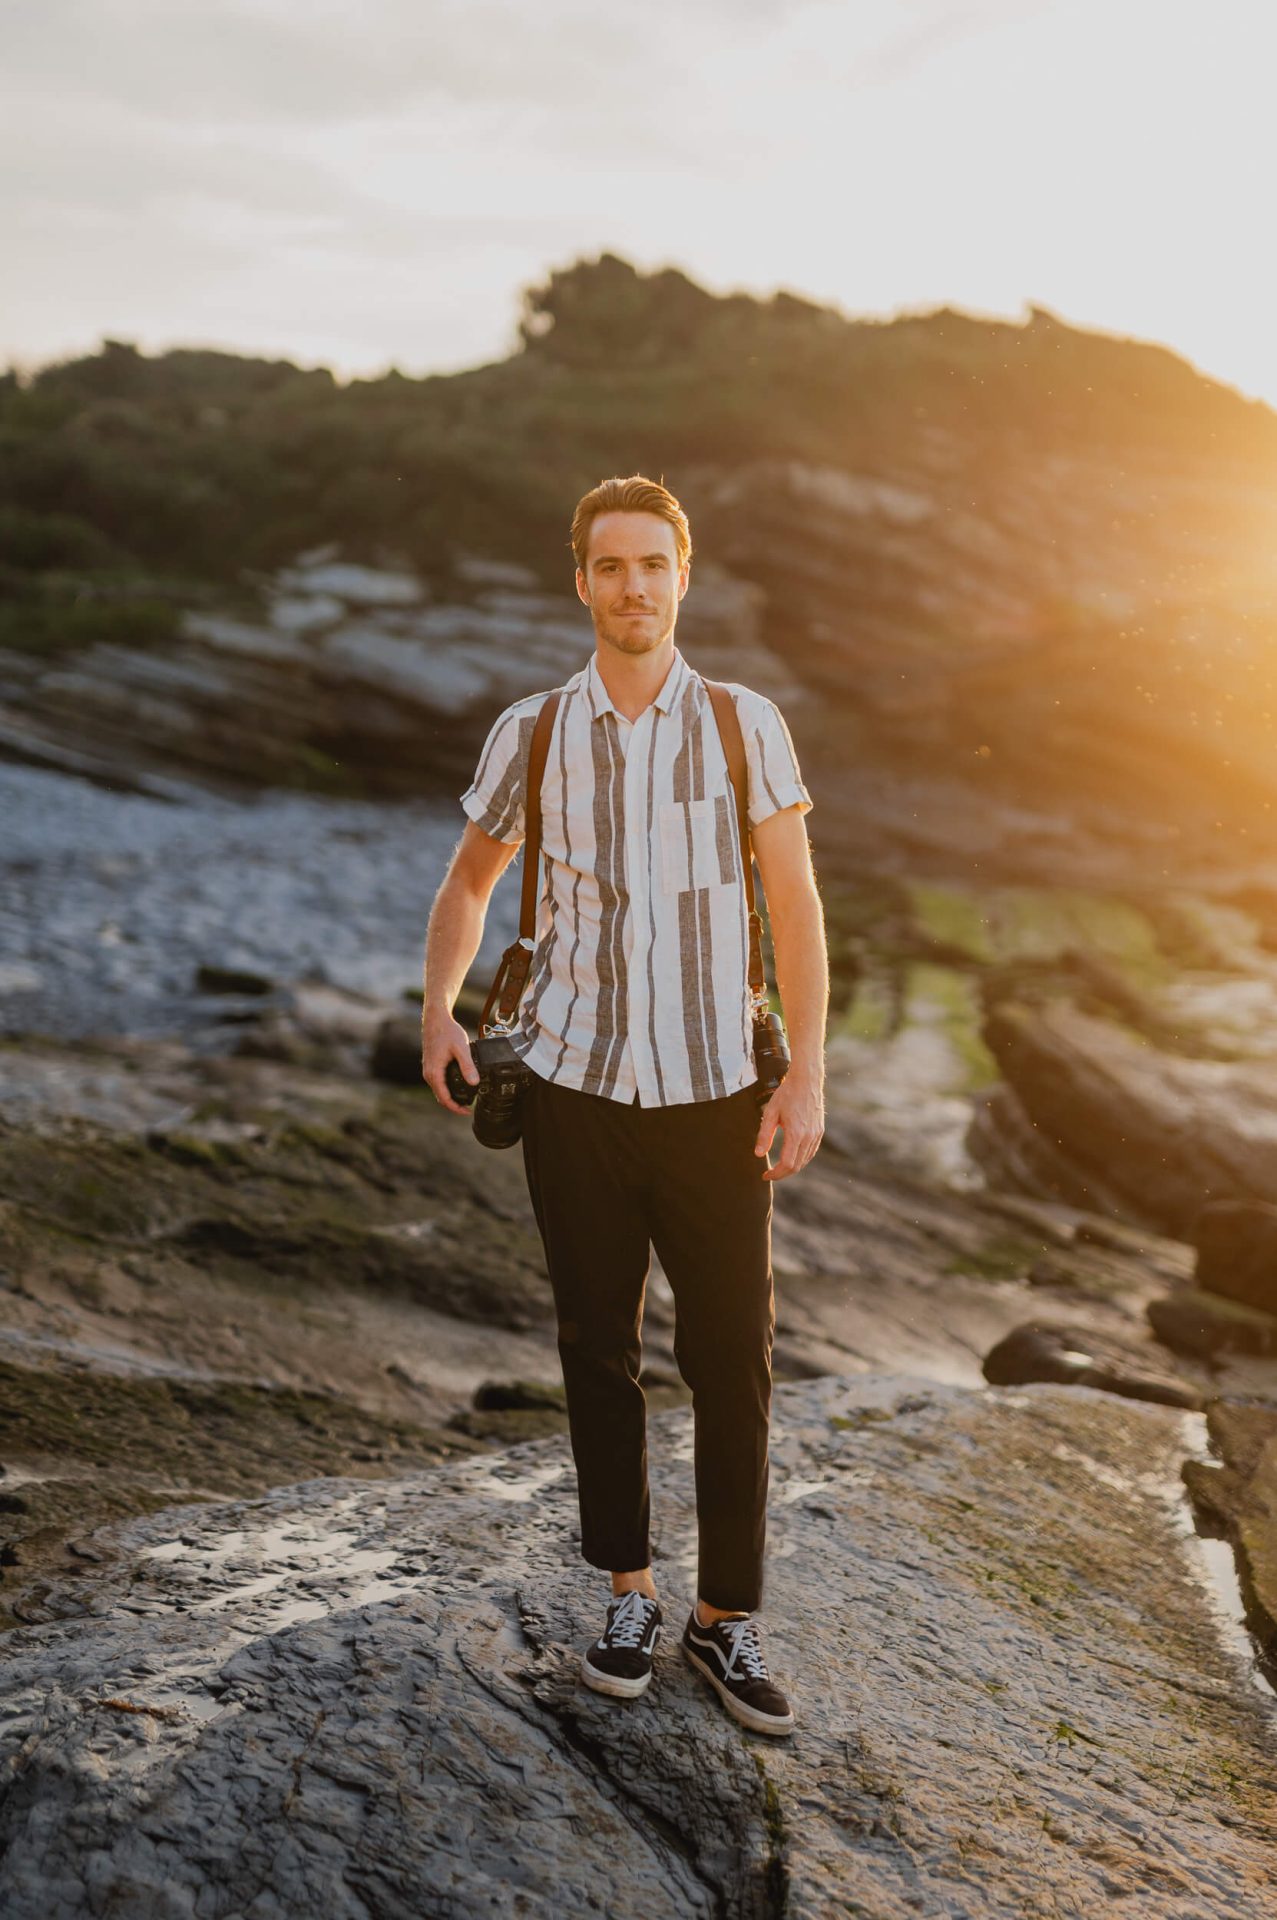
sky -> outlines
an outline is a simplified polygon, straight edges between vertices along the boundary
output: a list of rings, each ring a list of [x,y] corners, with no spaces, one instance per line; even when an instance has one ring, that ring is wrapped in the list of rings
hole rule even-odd
[[[1277,131],[1271,100],[1277,16],[1271,0],[665,0],[609,10],[592,1],[333,0],[22,0],[6,9],[0,91],[0,362],[29,366],[119,337],[143,346],[212,345],[331,366],[340,374],[446,371],[502,357],[514,344],[520,289],[578,258],[616,251],[644,269],[676,265],[713,291],[786,289],[864,316],[948,306],[1019,319],[1031,301],[1077,324],[1166,343],[1213,376],[1277,405],[1277,282],[1268,241]]]

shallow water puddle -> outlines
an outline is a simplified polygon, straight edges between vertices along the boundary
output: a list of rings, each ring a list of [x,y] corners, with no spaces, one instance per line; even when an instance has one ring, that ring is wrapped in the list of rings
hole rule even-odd
[[[1190,1557],[1195,1558],[1204,1576],[1201,1583],[1227,1641],[1244,1664],[1250,1684],[1270,1699],[1275,1691],[1257,1663],[1255,1642],[1245,1623],[1245,1609],[1232,1545],[1227,1539],[1210,1537],[1197,1531],[1188,1494],[1178,1475],[1164,1478],[1151,1474],[1139,1476],[1155,1493],[1160,1487],[1177,1530],[1191,1544]],[[1218,1465],[1218,1458],[1210,1451],[1205,1413],[1184,1412],[1179,1416],[1187,1454],[1195,1460]]]
[[[1055,1456],[1077,1462],[1100,1484],[1133,1500],[1151,1499],[1164,1509],[1175,1531],[1186,1544],[1188,1572],[1195,1575],[1224,1640],[1244,1667],[1249,1683],[1271,1699],[1274,1690],[1258,1665],[1254,1641],[1245,1624],[1245,1612],[1233,1550],[1229,1541],[1200,1534],[1195,1524],[1191,1501],[1178,1471],[1146,1472],[1126,1476],[1084,1451],[1060,1442],[1050,1449]],[[1209,1464],[1216,1462],[1208,1446],[1205,1414],[1182,1411],[1180,1419],[1184,1450],[1190,1457]]]

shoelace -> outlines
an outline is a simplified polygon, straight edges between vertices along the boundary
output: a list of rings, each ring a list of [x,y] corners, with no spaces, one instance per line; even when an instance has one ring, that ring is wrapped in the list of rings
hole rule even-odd
[[[769,1675],[763,1654],[758,1628],[751,1618],[746,1617],[738,1620],[724,1620],[717,1623],[730,1643],[731,1651],[724,1674],[725,1679],[731,1675],[738,1662],[750,1679],[768,1681]]]
[[[606,1636],[612,1645],[619,1647],[635,1647],[640,1644],[657,1603],[638,1591],[631,1591],[623,1596],[610,1621]]]

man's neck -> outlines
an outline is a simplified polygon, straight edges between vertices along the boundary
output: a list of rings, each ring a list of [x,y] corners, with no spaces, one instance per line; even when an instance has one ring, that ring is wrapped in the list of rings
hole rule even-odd
[[[596,665],[606,691],[618,711],[631,721],[637,720],[659,692],[672,668],[674,659],[674,643],[672,634],[667,641],[649,653],[636,656],[627,655],[601,641],[596,648]]]

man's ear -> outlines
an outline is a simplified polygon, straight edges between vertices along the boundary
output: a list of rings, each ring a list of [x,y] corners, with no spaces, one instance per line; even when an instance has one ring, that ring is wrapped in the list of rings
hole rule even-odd
[[[690,563],[685,563],[679,572],[678,585],[678,597],[680,601],[684,597],[690,582]]]
[[[575,579],[578,596],[585,606],[591,605],[588,587],[583,571],[578,567],[576,571]]]

